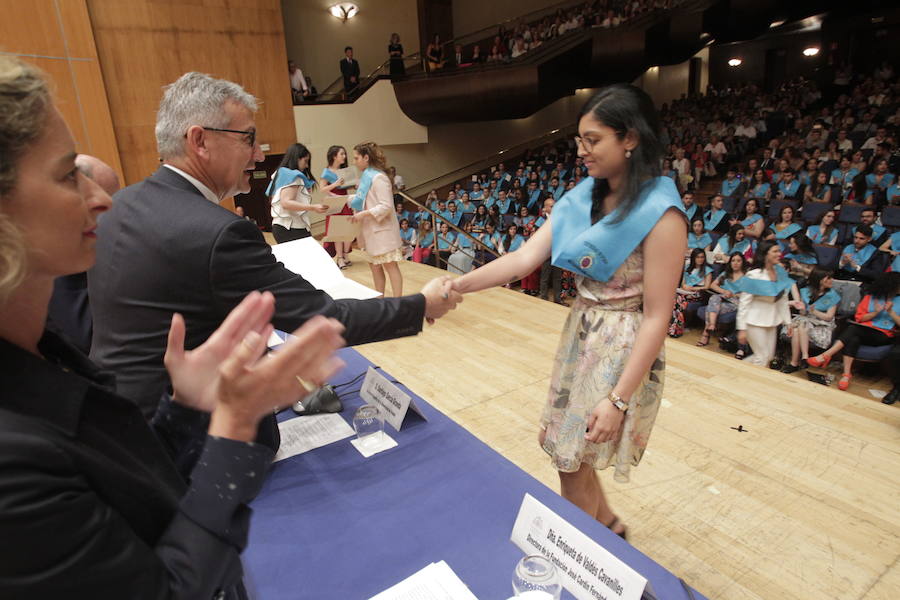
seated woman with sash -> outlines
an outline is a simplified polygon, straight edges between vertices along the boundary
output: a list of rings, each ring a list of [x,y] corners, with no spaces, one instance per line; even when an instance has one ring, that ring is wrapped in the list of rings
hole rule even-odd
[[[833,246],[837,244],[838,236],[838,228],[835,223],[837,214],[835,210],[829,210],[822,214],[817,224],[809,226],[806,231],[806,235],[813,243]]]
[[[703,293],[709,289],[713,274],[712,268],[706,262],[706,254],[703,249],[697,248],[691,251],[689,262],[682,275],[682,283],[676,291],[676,296],[671,319],[667,332],[669,337],[677,338],[683,335],[687,308],[689,303],[700,301]]]
[[[481,187],[480,183],[476,181],[473,184],[472,191],[468,194],[470,199],[473,201],[481,201],[484,196],[484,192]],[[462,212],[466,212],[465,210]]]
[[[831,187],[828,183],[828,174],[823,171],[816,172],[812,181],[806,188],[804,192],[804,202],[814,202],[831,203]]]
[[[327,206],[322,204],[312,204],[311,193],[317,186],[310,170],[311,153],[303,144],[295,143],[288,148],[266,191],[271,203],[272,229],[273,235],[278,243],[311,237],[309,211],[324,214],[327,210]],[[329,190],[340,185],[336,184],[323,189]]]
[[[470,237],[460,234],[456,236],[452,249],[452,253],[448,261],[448,271],[452,273],[461,274],[465,274],[472,270],[473,263],[475,256],[475,243]],[[471,235],[473,234],[473,227],[471,222],[466,222],[463,227],[463,230]]]
[[[687,243],[687,248],[685,256],[686,261],[692,249],[701,249],[708,252],[711,251],[712,242],[712,238],[704,229],[704,223],[703,219],[698,217],[691,222],[691,230],[688,234]]]
[[[616,533],[625,536],[625,529],[608,504],[595,470],[614,466],[616,481],[628,481],[630,468],[640,462],[660,404],[665,360],[663,347],[684,256],[687,227],[681,200],[673,180],[660,176],[662,149],[659,139],[659,119],[648,94],[632,85],[617,84],[605,88],[586,102],[579,120],[576,148],[589,174],[555,204],[547,226],[539,228],[520,249],[453,281],[454,289],[466,293],[500,285],[530,273],[550,257],[553,265],[576,274],[577,295],[562,334],[538,440],[559,473],[562,495]]]
[[[479,234],[483,232],[486,224],[489,221],[487,208],[483,205],[477,206],[477,208],[473,216],[469,221],[473,227],[472,232],[475,234]]]
[[[763,206],[767,206],[771,196],[771,185],[763,169],[758,169],[753,173],[751,185],[745,193],[745,197],[758,200]]]
[[[753,264],[755,268],[750,271],[736,284],[741,293],[738,310],[737,323],[739,348],[737,358],[746,358],[748,342],[753,354],[747,361],[759,366],[768,366],[775,355],[778,326],[791,324],[791,317],[787,294],[791,291],[795,298],[800,298],[794,281],[780,263],[781,251],[777,243],[771,240],[765,240],[760,243],[754,256]]]
[[[713,257],[713,262],[718,265],[726,265],[729,260],[729,256],[734,253],[738,253],[745,255],[754,251],[755,246],[750,240],[745,237],[745,231],[742,225],[739,223],[732,226],[727,236],[721,237],[712,253]]]
[[[892,233],[881,246],[878,250],[889,254],[891,258],[891,263],[888,269],[892,272],[900,272],[900,231]]]
[[[704,227],[707,232],[723,234],[727,233],[730,225],[728,214],[723,208],[724,202],[724,197],[720,194],[715,194],[710,201],[710,208],[703,214]]]
[[[432,254],[435,238],[433,228],[433,224],[430,217],[421,221],[419,227],[417,234],[417,242],[413,254],[413,262],[430,264],[431,252]]]
[[[496,258],[495,253],[498,253],[500,242],[500,236],[496,231],[496,227],[493,221],[488,220],[482,233],[477,236],[481,247],[476,249],[475,259],[479,267],[492,261]]]
[[[341,195],[345,196],[349,194],[349,189],[343,186],[343,180],[337,175],[337,171],[347,167],[347,154],[344,147],[337,145],[331,145],[326,154],[326,160],[328,165],[321,174],[319,185],[322,192],[329,192],[334,195]],[[333,245],[336,262],[339,268],[344,269],[353,264],[346,257],[352,250],[352,241],[350,242],[326,242],[322,245],[328,250],[329,245]],[[353,215],[353,210],[345,203],[337,215]],[[327,215],[326,220],[326,237],[329,229],[331,215]]]
[[[738,222],[744,227],[746,237],[754,241],[758,241],[763,236],[765,229],[765,221],[760,211],[760,204],[761,200],[754,198],[748,198],[745,203]]]
[[[468,220],[472,214],[474,214],[476,207],[469,192],[462,192],[458,206],[458,211],[462,214],[462,218]]]
[[[417,243],[418,236],[415,228],[411,227],[408,219],[402,219],[400,222],[400,233],[402,244],[403,255],[405,260],[411,260]]]
[[[782,257],[783,262],[786,262],[789,274],[793,279],[803,282],[808,277],[812,270],[818,263],[818,257],[809,238],[804,233],[800,232],[788,238],[788,251]]]
[[[696,346],[708,346],[710,334],[716,330],[720,316],[732,313],[737,311],[739,294],[736,284],[746,273],[749,267],[749,262],[739,251],[730,255],[724,270],[710,285],[710,290],[715,293],[710,297],[707,307],[704,330]]]
[[[835,322],[836,311],[841,300],[840,295],[832,289],[833,273],[815,266],[811,271],[806,285],[800,289],[800,301],[794,303],[798,313],[794,315],[790,326],[794,334],[790,336],[791,352],[791,360],[781,368],[783,373],[792,373],[808,366],[810,344],[820,349],[826,349],[831,345]]]
[[[456,234],[450,230],[448,222],[444,221],[440,223],[436,241],[436,247],[437,253],[433,265],[446,270],[449,259],[453,251],[452,249],[455,242]]]
[[[802,226],[794,222],[794,209],[790,206],[784,206],[779,213],[779,219],[768,228],[768,233],[765,239],[776,241],[783,252],[787,250],[788,244],[787,240],[798,232],[802,232]]]
[[[813,367],[826,368],[836,353],[843,351],[843,373],[838,385],[839,390],[846,391],[849,386],[852,375],[852,366],[861,346],[885,346],[893,343],[900,323],[900,317],[897,312],[900,301],[900,273],[883,273],[871,283],[868,289],[868,293],[859,303],[854,320],[843,332],[835,343],[823,353],[808,360],[808,364]]]

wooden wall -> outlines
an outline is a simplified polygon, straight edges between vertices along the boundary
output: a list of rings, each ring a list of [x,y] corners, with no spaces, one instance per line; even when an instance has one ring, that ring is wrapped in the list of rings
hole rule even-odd
[[[51,78],[57,105],[72,131],[78,152],[95,155],[115,168],[122,175],[117,142],[112,123],[104,83],[85,0],[0,0],[0,53],[15,55],[43,69]]]
[[[256,117],[260,143],[270,145],[273,152],[281,152],[295,137],[280,0],[86,0],[104,78],[126,182],[132,184],[156,170],[158,159],[154,132],[155,116],[164,86],[188,71],[196,70],[237,82],[262,101]],[[59,0],[60,5],[71,0]]]

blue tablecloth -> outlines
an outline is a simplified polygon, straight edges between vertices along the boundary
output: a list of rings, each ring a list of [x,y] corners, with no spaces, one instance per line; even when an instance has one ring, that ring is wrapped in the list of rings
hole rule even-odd
[[[396,440],[399,446],[365,460],[350,443],[350,438],[276,463],[253,507],[249,547],[243,552],[247,584],[252,596],[261,600],[291,599],[344,600],[368,599],[434,561],[445,560],[480,600],[504,600],[512,595],[511,573],[523,553],[508,539],[523,497],[526,491],[648,578],[660,600],[691,600],[677,578],[551,490],[507,460],[402,385],[402,389],[414,397],[428,421],[411,416],[399,434],[386,424],[384,430]],[[338,385],[364,372],[371,363],[351,348],[340,351],[347,366],[331,380]],[[354,410],[363,403],[357,394],[361,380],[339,390],[345,409],[342,415],[349,423]],[[294,413],[287,411],[279,419],[292,418]]]

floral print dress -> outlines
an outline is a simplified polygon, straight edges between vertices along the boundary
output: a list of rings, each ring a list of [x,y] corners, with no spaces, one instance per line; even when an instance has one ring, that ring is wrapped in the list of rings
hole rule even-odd
[[[577,280],[578,294],[564,328],[556,357],[547,404],[541,419],[541,427],[547,431],[542,447],[550,456],[555,469],[565,472],[576,472],[584,462],[600,470],[614,465],[616,481],[628,482],[630,467],[639,463],[647,444],[659,408],[664,382],[664,348],[660,349],[659,355],[633,395],[618,438],[604,443],[592,443],[584,439],[588,417],[598,403],[606,398],[621,376],[643,319],[643,253],[640,245],[625,261],[607,282],[600,282],[579,276]]]

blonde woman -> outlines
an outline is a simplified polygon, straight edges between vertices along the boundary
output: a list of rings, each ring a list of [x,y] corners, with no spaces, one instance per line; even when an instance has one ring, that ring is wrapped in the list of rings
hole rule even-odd
[[[353,151],[353,158],[356,166],[361,173],[359,184],[350,205],[354,212],[352,219],[360,224],[359,243],[369,256],[375,289],[384,295],[386,288],[386,275],[390,279],[393,296],[401,296],[403,282],[398,263],[403,260],[402,243],[397,216],[393,204],[392,186],[387,174],[386,158],[380,148],[373,142],[357,144]]]

